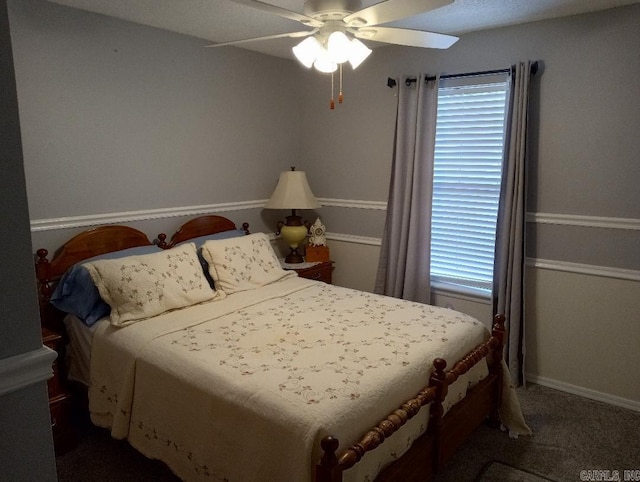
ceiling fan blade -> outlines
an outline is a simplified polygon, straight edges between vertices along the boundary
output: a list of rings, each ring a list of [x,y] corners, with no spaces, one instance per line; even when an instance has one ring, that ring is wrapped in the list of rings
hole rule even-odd
[[[379,27],[375,27],[359,29],[353,33],[355,36],[361,39],[415,47],[443,49],[447,49],[457,41],[458,37],[431,32],[387,27]]]
[[[376,25],[390,22],[430,11],[451,4],[455,0],[388,0],[373,5],[351,14],[344,18],[344,22],[351,27]]]
[[[215,44],[207,45],[204,47],[211,48],[229,46],[258,41],[268,40],[280,38],[299,38],[308,36],[316,33],[318,29],[313,30],[279,34],[267,36],[252,38],[217,43]]]
[[[282,17],[300,22],[305,25],[313,27],[322,27],[324,23],[306,15],[267,3],[257,0],[229,0],[235,3],[251,7],[257,9]]]

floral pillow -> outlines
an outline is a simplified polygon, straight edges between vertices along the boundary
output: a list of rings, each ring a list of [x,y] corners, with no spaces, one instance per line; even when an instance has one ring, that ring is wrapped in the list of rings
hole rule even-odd
[[[103,254],[83,261],[74,265],[67,270],[56,287],[50,299],[51,304],[61,311],[73,314],[88,326],[92,326],[96,321],[109,315],[110,311],[109,305],[103,301],[95,284],[84,264],[100,259],[114,259],[137,255],[149,254],[160,252],[160,248],[155,245],[147,245]]]
[[[263,233],[254,233],[246,236],[228,239],[207,241],[202,245],[202,255],[209,265],[209,272],[215,283],[217,289],[227,294],[254,289],[287,277],[294,277],[298,275],[293,271],[287,271],[282,268],[267,235]]]
[[[220,294],[212,290],[203,274],[194,243],[187,243],[159,253],[127,257],[115,260],[99,260],[84,264],[88,270],[103,299],[111,308],[111,323],[118,326],[148,318],[171,310],[185,307],[213,299]]]

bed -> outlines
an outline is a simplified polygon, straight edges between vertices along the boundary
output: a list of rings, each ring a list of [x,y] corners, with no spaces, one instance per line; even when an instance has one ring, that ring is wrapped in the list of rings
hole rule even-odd
[[[142,232],[118,226],[95,228],[68,241],[49,262],[46,250],[38,250],[36,265],[43,323],[58,329],[63,325],[72,339],[78,326],[89,341],[90,358],[76,378],[88,386],[91,420],[108,429],[115,438],[125,439],[146,456],[162,460],[184,480],[280,480],[330,482],[346,480],[426,480],[442,466],[474,429],[485,420],[506,425],[515,434],[528,432],[501,356],[505,321],[498,315],[491,333],[478,321],[455,311],[403,301],[298,278],[295,272],[282,270],[266,235],[236,228],[234,223],[219,216],[205,216],[186,223],[170,239],[160,234],[156,246]],[[112,307],[110,313],[89,325],[51,305],[70,271],[81,268],[88,271],[101,297]],[[103,259],[125,250],[124,258]],[[154,283],[143,277],[154,271]],[[136,303],[128,304],[134,290]]]

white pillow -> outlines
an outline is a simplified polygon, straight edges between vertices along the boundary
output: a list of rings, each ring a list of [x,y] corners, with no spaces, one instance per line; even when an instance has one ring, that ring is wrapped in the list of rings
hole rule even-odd
[[[151,317],[173,309],[181,308],[213,299],[218,295],[205,279],[194,243],[187,243],[159,253],[133,256],[111,260],[98,260],[85,264],[102,298],[111,308],[111,323],[117,326]]]
[[[256,233],[245,236],[228,239],[206,241],[202,247],[202,255],[209,265],[209,272],[214,281],[217,290],[221,290],[227,294],[254,289],[287,277],[298,276],[294,271],[287,271],[282,268],[267,235],[263,233]]]

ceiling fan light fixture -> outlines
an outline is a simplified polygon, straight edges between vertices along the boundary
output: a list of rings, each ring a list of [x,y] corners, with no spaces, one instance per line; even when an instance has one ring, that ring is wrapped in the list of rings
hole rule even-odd
[[[331,58],[329,53],[326,49],[322,48],[319,52],[315,61],[312,65],[319,71],[325,73],[329,73],[337,71],[338,65]]]
[[[372,50],[359,40],[355,38],[353,38],[350,43],[350,55],[349,62],[354,70],[372,53]]]
[[[368,0],[374,4],[363,8],[364,0],[304,0],[304,14],[268,3],[271,0],[229,0],[236,3],[277,15],[283,18],[299,22],[314,29],[218,43],[206,47],[221,47],[271,39],[308,37],[298,43],[292,50],[296,58],[307,68],[314,68],[323,73],[331,73],[331,96],[330,109],[334,108],[334,72],[339,69],[339,90],[338,103],[343,103],[343,64],[348,61],[355,70],[373,51],[359,40],[413,47],[447,49],[459,39],[454,36],[419,30],[382,26],[396,21],[443,7],[456,0]]]
[[[319,41],[314,37],[308,37],[297,45],[292,48],[292,50],[297,59],[307,68],[311,68],[316,60],[319,54],[323,49]]]
[[[329,37],[327,41],[327,50],[331,59],[336,63],[339,64],[343,63],[349,60],[351,56],[351,43],[346,34],[340,31],[334,31]]]

